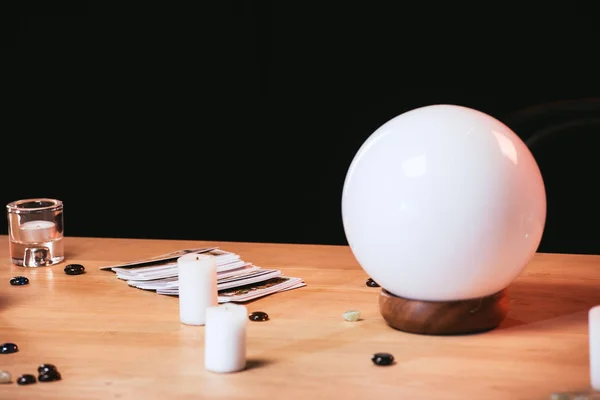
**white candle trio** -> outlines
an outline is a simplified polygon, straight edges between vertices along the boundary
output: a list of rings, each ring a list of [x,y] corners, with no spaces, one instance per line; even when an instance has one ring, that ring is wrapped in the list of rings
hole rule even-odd
[[[246,366],[246,344],[247,310],[245,306],[228,303],[222,305],[218,305],[217,275],[214,256],[201,254],[188,254],[178,258],[179,305],[181,322],[188,325],[205,325],[205,367],[208,371],[220,373],[228,373],[243,370]]]

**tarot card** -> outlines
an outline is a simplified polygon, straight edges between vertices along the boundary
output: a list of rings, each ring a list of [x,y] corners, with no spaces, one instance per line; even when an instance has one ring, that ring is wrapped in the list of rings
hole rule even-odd
[[[240,287],[236,287],[229,290],[225,290],[219,291],[218,297],[219,303],[232,302],[244,302],[248,301],[282,291],[305,286],[305,283],[299,278],[280,276],[258,283],[260,284],[250,284]]]
[[[175,260],[180,257],[186,254],[191,253],[204,253],[213,251],[217,249],[215,246],[211,248],[185,249],[152,257],[148,258],[120,264],[110,266],[106,266],[99,268],[102,270],[110,270],[113,268],[136,268],[148,266],[153,265],[158,265],[163,264],[167,262]]]
[[[272,269],[266,269],[260,268],[254,271],[243,274],[228,277],[224,277],[220,279],[219,278],[219,282],[227,282],[236,283],[239,285],[243,285],[247,280],[265,276],[266,275],[272,276],[275,275],[281,275],[281,271]],[[268,279],[267,277],[263,279]]]
[[[219,303],[232,302],[245,302],[279,292],[286,291],[306,286],[306,283],[300,278],[281,276],[269,279],[269,280],[228,289],[219,290],[218,297]],[[178,288],[166,288],[156,290],[157,294],[176,296],[178,295]]]
[[[263,269],[250,263],[246,263],[246,264],[238,268],[230,269],[232,270],[217,271],[217,280],[222,281],[232,278],[239,277],[248,276]]]
[[[154,276],[155,275],[166,275],[163,277],[172,276],[173,271],[177,272],[177,262],[170,262],[165,264],[150,266],[136,268],[118,267],[113,267],[112,270],[116,273],[119,278],[124,279],[140,279],[148,275]]]
[[[129,286],[147,290],[153,290],[160,294],[177,296],[179,287],[177,258],[189,253],[208,254],[215,256],[217,275],[217,286],[219,302],[244,302],[275,293],[306,286],[305,282],[300,278],[282,276],[282,271],[274,269],[264,269],[249,262],[243,261],[238,254],[212,247],[213,248],[186,249],[141,260],[110,266],[101,267],[102,270],[112,270],[119,279],[126,281]]]
[[[124,280],[134,280],[138,281],[147,280],[147,281],[179,276],[178,275],[178,267],[176,262],[163,265],[151,267],[146,267],[134,269],[122,268],[113,268],[118,278]],[[241,260],[221,265],[217,262],[217,272],[218,276],[222,276],[223,273],[230,271],[237,271],[241,273],[246,269],[252,266],[252,264]],[[238,275],[236,273],[231,276]]]
[[[193,249],[189,250],[182,250],[168,255],[178,254],[175,259],[169,258],[158,260],[148,261],[148,259],[126,264],[122,264],[118,266],[106,267],[100,268],[112,270],[123,278],[137,279],[143,276],[147,279],[155,279],[159,277],[163,277],[172,276],[177,274],[177,258],[182,255],[181,252],[194,253],[203,253],[215,256],[217,268],[219,270],[234,269],[244,264],[239,255],[219,249]],[[159,259],[164,256],[158,256],[153,259]]]
[[[259,274],[255,273],[239,276],[239,278],[233,280],[226,278],[217,280],[217,290],[222,290],[254,283],[258,283],[281,275],[281,271],[277,270],[261,270]],[[141,289],[153,290],[166,289],[178,289],[179,285],[179,282],[177,278],[168,278],[155,281],[128,281],[128,285],[137,287]]]
[[[248,276],[239,277],[238,279],[226,279],[223,281],[218,281],[217,288],[219,291],[222,290],[239,287],[244,285],[248,285],[263,282],[276,277],[281,276],[281,271],[277,270],[264,270],[258,274],[254,274],[248,277]]]
[[[178,288],[179,284],[177,275],[163,278],[151,280],[141,280],[125,279],[129,286],[133,286],[142,289],[149,290],[153,290],[173,288]],[[230,271],[226,271],[221,273],[217,273],[218,282],[227,282],[227,278],[233,277],[252,276],[254,272],[262,270],[261,268],[250,264],[249,266]]]

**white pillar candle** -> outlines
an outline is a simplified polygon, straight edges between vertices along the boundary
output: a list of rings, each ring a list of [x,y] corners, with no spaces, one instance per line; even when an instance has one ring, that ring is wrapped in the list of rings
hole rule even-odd
[[[589,310],[589,349],[590,369],[591,385],[594,390],[600,390],[600,306],[595,306]]]
[[[203,254],[186,254],[178,259],[178,274],[180,321],[185,324],[192,325],[205,325],[206,307],[218,305],[217,278],[216,265],[214,256]]]
[[[246,306],[229,303],[208,308],[206,314],[205,339],[205,367],[208,371],[220,373],[225,373],[234,372],[242,370],[246,367],[246,329],[248,317]]]
[[[28,243],[39,243],[51,241],[54,236],[55,238],[56,230],[56,226],[54,222],[43,220],[35,220],[26,222],[20,225],[20,237],[21,241]]]

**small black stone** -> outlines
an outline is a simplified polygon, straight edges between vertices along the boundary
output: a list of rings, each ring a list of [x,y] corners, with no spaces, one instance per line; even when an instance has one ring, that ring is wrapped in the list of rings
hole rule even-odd
[[[269,317],[267,313],[259,311],[257,311],[249,314],[249,319],[252,321],[265,321],[269,320]]]
[[[64,268],[64,272],[68,275],[79,275],[84,273],[85,272],[85,268],[83,265],[79,264],[69,264]]]
[[[18,385],[26,385],[36,383],[37,381],[35,376],[30,374],[25,374],[21,376],[16,381]]]
[[[38,368],[37,370],[39,375],[45,374],[51,372],[56,372],[57,370],[57,368],[52,364],[41,364]]]
[[[48,382],[57,381],[62,379],[61,374],[56,370],[52,370],[54,371],[48,371],[47,373],[41,374],[37,377],[40,382]]]
[[[21,276],[17,276],[10,279],[10,285],[16,286],[25,285],[29,284],[29,279],[26,277]]]
[[[381,366],[387,366],[393,364],[394,360],[394,356],[392,354],[388,353],[375,353],[371,358],[374,364]]]
[[[380,285],[371,278],[369,278],[366,282],[366,286],[371,287],[380,287]]]
[[[0,354],[9,354],[18,352],[19,350],[17,345],[13,343],[4,343],[0,345]]]

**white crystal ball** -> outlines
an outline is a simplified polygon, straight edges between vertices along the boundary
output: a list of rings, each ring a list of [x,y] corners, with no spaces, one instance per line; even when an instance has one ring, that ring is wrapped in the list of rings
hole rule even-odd
[[[342,216],[345,233],[350,247],[358,262],[370,277],[392,294],[410,299],[436,301],[471,299],[493,294],[509,286],[534,256],[540,243],[546,221],[546,198],[543,180],[538,166],[527,146],[511,129],[493,117],[473,109],[451,105],[432,105],[406,112],[390,120],[375,131],[360,148],[350,165],[344,185],[342,199]]]

